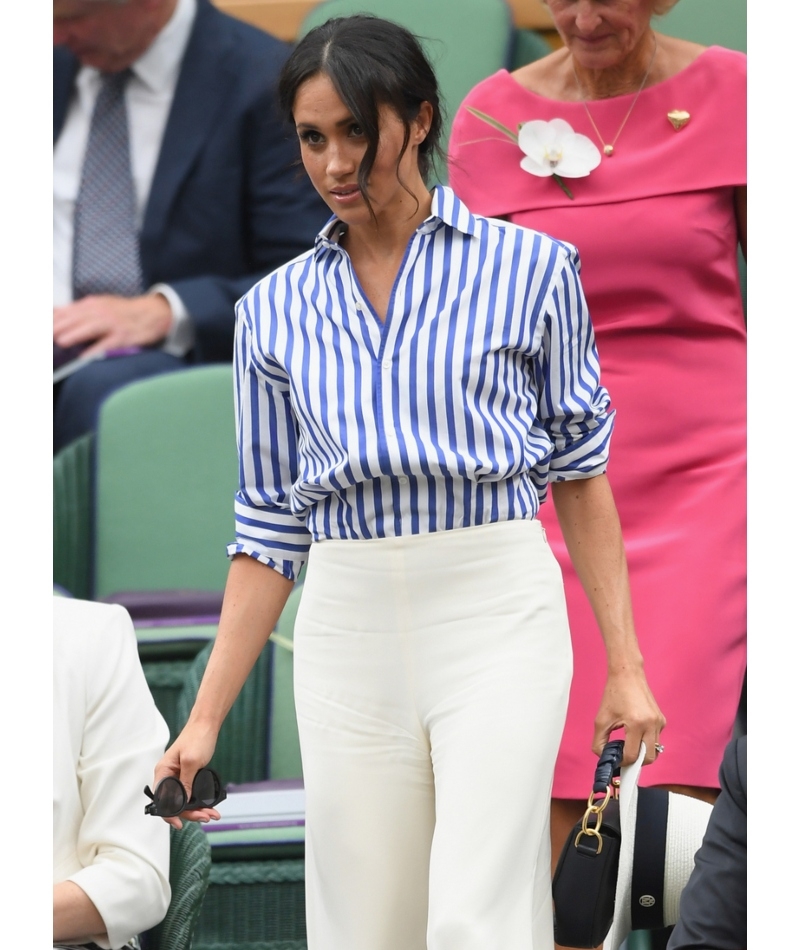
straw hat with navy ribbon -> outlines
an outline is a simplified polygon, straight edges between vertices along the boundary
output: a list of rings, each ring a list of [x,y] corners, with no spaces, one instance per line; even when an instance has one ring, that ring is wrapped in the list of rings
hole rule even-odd
[[[659,929],[677,923],[681,893],[694,867],[694,857],[702,842],[712,808],[708,803],[662,789],[638,787],[638,780],[646,750],[643,742],[636,762],[621,769],[619,798],[620,804],[621,847],[612,926],[603,944],[604,950],[617,950],[631,931]]]

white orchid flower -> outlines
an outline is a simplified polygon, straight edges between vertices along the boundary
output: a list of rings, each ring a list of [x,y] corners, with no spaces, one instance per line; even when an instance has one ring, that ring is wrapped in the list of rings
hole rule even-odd
[[[549,121],[535,120],[522,123],[518,133],[518,143],[525,155],[520,164],[524,171],[539,177],[549,177],[556,174],[566,178],[585,178],[601,161],[601,153],[588,137],[575,132],[567,121],[556,118]]]
[[[552,177],[569,198],[574,197],[562,179],[587,177],[601,162],[601,153],[588,137],[575,132],[566,120],[558,118],[549,121],[535,120],[521,123],[516,133],[487,114],[468,106],[467,110],[480,119],[501,132],[512,142],[518,145],[525,154],[520,163],[522,170],[539,177]]]

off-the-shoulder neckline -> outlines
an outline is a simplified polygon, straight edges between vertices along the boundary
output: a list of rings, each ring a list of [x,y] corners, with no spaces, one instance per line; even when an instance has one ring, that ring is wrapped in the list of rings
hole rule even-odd
[[[717,45],[711,45],[705,49],[690,63],[673,75],[644,89],[641,94],[644,95],[652,91],[666,88],[672,83],[684,77],[712,52],[737,52]],[[504,75],[523,93],[545,102],[567,106],[582,105],[582,100],[564,100],[547,97],[528,88],[516,80],[508,69],[504,68],[499,70],[499,74]],[[634,97],[638,93],[633,92],[605,99],[591,100],[593,105],[600,105],[605,102],[616,102]]]

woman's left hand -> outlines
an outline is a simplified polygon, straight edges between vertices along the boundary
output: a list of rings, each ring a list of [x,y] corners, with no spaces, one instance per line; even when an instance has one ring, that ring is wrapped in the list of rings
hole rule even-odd
[[[649,687],[642,669],[609,673],[599,710],[595,720],[593,751],[599,756],[613,731],[621,728],[625,730],[625,740],[623,764],[631,764],[637,759],[640,749],[640,743],[644,741],[647,749],[644,764],[651,764],[657,758],[661,731],[666,727],[666,721]]]

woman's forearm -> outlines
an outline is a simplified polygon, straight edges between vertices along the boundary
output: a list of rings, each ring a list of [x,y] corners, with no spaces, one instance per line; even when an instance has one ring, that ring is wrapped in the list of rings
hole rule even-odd
[[[605,689],[595,721],[592,749],[599,755],[615,729],[625,729],[624,763],[628,764],[636,759],[642,741],[646,747],[645,764],[655,761],[660,733],[667,723],[647,683],[642,656],[634,628],[627,568],[618,515],[607,478],[602,475],[591,478],[553,484],[553,498],[563,535],[573,564],[589,599],[604,640],[608,667]]]
[[[642,667],[642,658],[634,628],[627,565],[618,515],[607,476],[602,475],[594,477],[551,484],[553,500],[561,529],[571,560],[589,600],[605,643],[609,673]]]
[[[232,560],[226,585],[220,622],[217,635],[189,721],[195,724],[203,724],[218,731],[277,622],[294,584],[268,566],[246,555],[238,555]]]
[[[237,555],[230,566],[218,632],[189,718],[181,732],[156,766],[154,777],[155,787],[166,776],[178,777],[188,791],[198,770],[211,761],[222,724],[277,622],[294,584],[269,567],[246,555]],[[184,812],[182,818],[205,821],[220,816],[213,807]],[[178,817],[167,817],[166,821],[178,829],[183,821]]]
[[[54,885],[53,892],[53,941],[84,943],[94,938],[105,934],[106,926],[96,907],[83,889],[73,882],[68,880]]]

